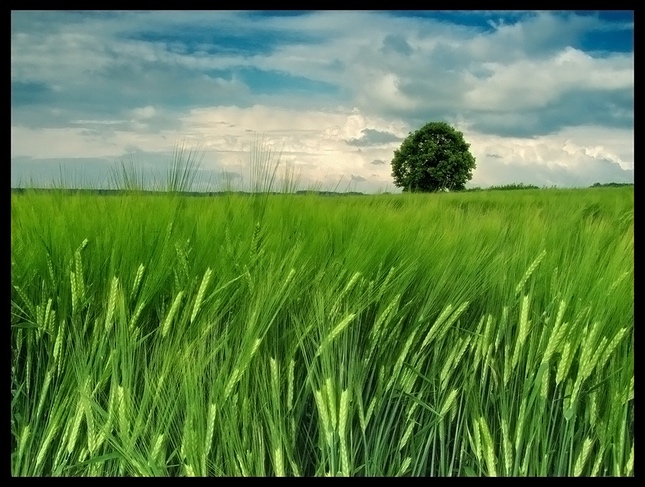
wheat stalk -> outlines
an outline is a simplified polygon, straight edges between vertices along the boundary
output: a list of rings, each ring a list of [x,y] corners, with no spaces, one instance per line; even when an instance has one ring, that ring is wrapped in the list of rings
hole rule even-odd
[[[439,412],[439,416],[442,417],[446,415],[452,408],[455,404],[455,400],[458,393],[458,389],[453,389],[448,395],[445,400]]]
[[[186,464],[185,466],[186,476],[189,477],[194,477],[196,476],[195,472],[193,468],[190,464]]]
[[[93,455],[97,447],[97,438],[90,401],[91,398],[90,393],[90,379],[88,376],[83,384],[83,388],[81,394],[81,402],[85,416],[87,428],[87,439],[88,443],[87,447],[89,452]]]
[[[117,386],[115,402],[116,402],[115,406],[118,419],[118,423],[121,436],[124,437],[127,433],[129,428],[129,424],[127,416],[127,405],[126,403],[127,399],[125,389],[121,385]]]
[[[52,311],[52,300],[50,297],[47,302],[47,304],[44,310],[42,322],[43,329],[46,331],[50,328],[50,315]]]
[[[472,442],[475,456],[480,463],[482,459],[482,445],[480,432],[479,427],[480,429],[479,423],[477,418],[473,417],[472,420],[473,421],[472,428],[472,433],[474,437]]]
[[[490,476],[495,477],[497,476],[494,449],[492,438],[487,424],[485,419],[482,415],[479,419],[479,423],[481,431],[483,442],[485,456],[484,456],[488,470]]]
[[[71,430],[69,438],[67,445],[67,450],[68,454],[71,454],[75,446],[76,440],[79,433],[82,418],[84,412],[82,406],[81,401],[79,400],[73,421]]]
[[[468,307],[470,303],[469,301],[465,301],[454,311],[446,321],[442,327],[442,328],[435,338],[436,340],[440,340],[443,336],[448,330],[457,320]]]
[[[116,300],[118,288],[118,279],[116,276],[112,279],[108,301],[108,306],[105,321],[105,331],[107,335],[112,327],[112,321],[115,310],[116,304]]]
[[[380,301],[380,300],[387,289],[388,286],[395,273],[396,266],[391,266],[387,274],[383,280],[379,287],[379,291],[378,293],[377,300]]]
[[[338,420],[337,401],[335,388],[330,376],[325,380],[325,384],[323,387],[323,391],[324,397],[326,396],[328,403],[328,410],[330,414],[331,424],[332,430],[336,431]]]
[[[624,472],[625,475],[628,476],[633,474],[634,466],[634,443],[632,443],[632,444],[628,458],[625,465]]]
[[[331,343],[348,325],[352,322],[356,315],[355,313],[351,313],[343,319],[329,334],[322,342],[317,351],[315,356],[318,357],[329,343]]]
[[[361,276],[361,272],[356,272],[352,277],[345,287],[338,296],[334,304],[331,309],[330,316],[335,316],[339,312],[339,308],[342,300],[350,291],[358,281],[359,277]]]
[[[323,398],[322,389],[314,391],[314,397],[315,401],[323,428],[327,445],[331,448],[332,440],[332,432],[331,421],[328,413],[326,401]]]
[[[575,349],[572,350],[571,343],[567,341],[564,345],[558,366],[556,374],[556,385],[558,385],[564,380],[567,375],[573,360],[575,353]]]
[[[588,396],[589,400],[589,408],[587,409],[588,413],[589,422],[591,425],[595,425],[598,418],[597,415],[598,411],[597,398],[597,393],[595,389],[594,391],[590,392]]]
[[[630,271],[625,271],[611,284],[609,288],[609,292],[613,291],[630,273]]]
[[[564,312],[566,305],[564,299],[560,304],[554,325],[542,360],[542,364],[548,363],[552,355],[557,349],[568,331],[567,323],[562,323]]]
[[[606,337],[603,337],[595,353],[592,355],[584,350],[582,351],[580,365],[570,400],[570,408],[565,417],[570,417],[573,413],[572,409],[575,407],[582,384],[591,374],[607,342]]]
[[[47,435],[42,443],[36,458],[35,465],[35,470],[38,470],[44,460],[47,451],[51,442],[59,427],[58,422],[52,426],[49,425]]]
[[[602,461],[604,457],[604,447],[601,446],[601,448],[597,455],[591,470],[590,477],[594,477],[598,476],[598,472],[599,472]]]
[[[162,433],[157,435],[157,437],[153,446],[151,449],[150,453],[150,457],[153,461],[158,462],[160,461],[161,447],[162,449],[164,438],[164,434]]]
[[[189,460],[189,456],[192,458],[195,448],[196,441],[195,440],[195,432],[192,423],[191,418],[186,418],[184,422],[183,434],[182,439],[180,450],[180,456],[183,461]]]
[[[138,268],[137,271],[133,285],[131,293],[131,296],[134,297],[138,290],[142,279],[145,268],[143,264],[141,263]]]
[[[511,363],[511,369],[515,369],[517,365],[519,357],[519,354],[527,338],[530,328],[530,322],[528,319],[530,297],[527,294],[522,301],[520,315],[519,332],[512,358]]]
[[[523,429],[526,416],[526,408],[527,400],[525,397],[521,402],[518,415],[518,419],[516,427],[515,447],[515,451],[516,455],[519,455],[520,443],[523,438]]]
[[[291,359],[289,363],[287,374],[288,376],[287,401],[287,411],[291,411],[293,407],[293,403],[295,376],[295,360]]]
[[[72,316],[76,316],[76,313],[78,309],[78,296],[77,283],[74,272],[70,270],[70,284],[71,288],[72,306]]]
[[[523,477],[526,477],[528,472],[528,464],[530,456],[531,450],[529,447],[527,447],[525,453],[523,460],[520,467],[519,475]]]
[[[366,356],[366,362],[369,363],[376,348],[378,346],[378,342],[380,338],[382,325],[389,321],[390,315],[398,303],[398,302],[402,294],[397,294],[391,302],[388,305],[385,309],[379,316],[375,322],[370,334],[371,342],[370,348]]]
[[[408,419],[408,423],[404,432],[399,442],[398,448],[400,452],[405,447],[417,423],[413,420],[409,418]],[[415,405],[417,404],[416,402]]]
[[[146,305],[146,300],[141,300],[138,304],[130,320],[129,330],[133,330],[136,328],[137,322],[143,310]]]
[[[50,254],[49,252],[46,252],[47,267],[49,275],[52,285],[54,285],[57,283],[57,279],[55,277],[53,265]]]
[[[549,388],[549,370],[545,368],[543,375],[542,374],[542,379],[540,391],[540,395],[544,400],[547,397]]]
[[[178,311],[181,300],[184,294],[184,291],[180,291],[175,298],[171,307],[162,325],[161,334],[162,338],[166,336],[170,327],[170,325],[177,311]]]
[[[341,469],[344,476],[348,477],[350,476],[349,461],[349,457],[347,445],[347,437],[346,437],[348,417],[349,417],[349,402],[350,396],[349,389],[344,389],[341,393],[340,401],[338,430],[339,434],[341,455]]]
[[[523,288],[526,282],[537,267],[546,254],[546,250],[543,250],[538,256],[531,264],[516,287],[515,292],[515,296],[519,295]]]
[[[597,364],[597,369],[602,370],[616,348],[620,342],[627,332],[627,328],[621,328],[607,345],[603,353],[602,357],[600,357]]]
[[[56,369],[57,373],[61,372],[60,371],[61,365],[61,352],[63,344],[63,337],[65,324],[65,320],[61,320],[59,323],[58,331],[54,345],[53,356]]]
[[[282,447],[279,443],[272,451],[274,462],[274,466],[275,472],[277,477],[285,477],[286,473],[284,465],[284,460]]]
[[[416,335],[418,328],[416,328],[410,335],[405,344],[400,354],[395,363],[390,379],[387,384],[385,388],[386,391],[389,391],[392,386],[397,378],[402,368],[407,355]]]
[[[52,309],[49,314],[48,317],[48,322],[46,326],[47,329],[52,331],[53,333],[56,314],[56,310]]]
[[[262,338],[257,338],[255,341],[246,361],[242,364],[237,366],[234,370],[230,377],[224,392],[224,398],[228,398],[233,388],[238,381],[246,370],[253,357],[257,351],[262,341]]]
[[[471,340],[471,336],[464,336],[460,341],[459,346],[453,349],[453,351],[445,363],[440,374],[440,380],[441,388],[445,389],[447,379],[452,371],[456,369]]]
[[[403,461],[401,465],[401,467],[399,471],[398,476],[403,476],[408,470],[410,466],[412,458],[410,457],[406,457]]]
[[[512,449],[509,432],[508,423],[505,417],[502,417],[501,423],[502,435],[502,447],[504,455],[505,471],[508,476],[512,475],[512,466],[513,462],[512,455]]]
[[[492,314],[487,314],[486,319],[486,324],[484,328],[484,331],[480,338],[478,345],[479,357],[482,362],[485,362],[488,350],[493,344],[492,335],[494,320]],[[475,342],[473,340],[473,347]]]
[[[18,459],[22,460],[23,455],[26,444],[31,432],[29,423],[23,426],[22,432],[20,435],[17,456]]]
[[[53,366],[47,370],[40,394],[40,399],[37,408],[36,412],[35,419],[38,420],[42,411],[50,384],[54,374],[54,370]]]
[[[213,440],[214,432],[214,428],[217,409],[217,405],[214,401],[210,406],[207,421],[207,429],[206,442],[204,454],[205,458],[208,455],[211,449]]]
[[[199,310],[207,287],[212,273],[212,269],[208,268],[205,273],[201,282],[196,299],[194,305],[190,320],[190,323],[193,323],[196,317]]]
[[[83,270],[81,254],[82,249],[87,245],[88,239],[85,239],[75,253],[76,286],[78,291],[80,301],[83,302],[85,301],[85,288],[83,276]]]
[[[444,327],[442,325],[450,314],[453,308],[452,304],[448,304],[443,310],[437,318],[432,326],[426,335],[421,345],[421,349],[424,349],[435,337]]]
[[[418,376],[409,369],[404,369],[401,374],[399,383],[401,391],[405,394],[410,394]]]
[[[578,455],[577,459],[575,463],[573,475],[578,478],[582,473],[582,469],[583,469],[589,455],[593,442],[588,436],[584,441],[583,445]]]

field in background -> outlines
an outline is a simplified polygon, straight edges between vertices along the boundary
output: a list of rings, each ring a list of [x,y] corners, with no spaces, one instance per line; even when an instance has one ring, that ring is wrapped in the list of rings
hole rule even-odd
[[[11,414],[13,475],[541,475],[633,475],[634,447],[634,257],[633,188],[567,189],[331,197],[310,195],[228,194],[210,199],[169,194],[109,196],[30,191],[11,195]]]

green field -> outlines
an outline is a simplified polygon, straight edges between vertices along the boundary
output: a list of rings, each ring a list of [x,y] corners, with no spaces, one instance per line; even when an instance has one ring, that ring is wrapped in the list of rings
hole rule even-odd
[[[294,476],[505,476],[634,475],[634,192],[632,188],[554,189],[460,193],[341,196],[261,194],[190,197],[170,193],[106,195],[32,191],[11,195],[11,470],[13,475],[108,476]]]

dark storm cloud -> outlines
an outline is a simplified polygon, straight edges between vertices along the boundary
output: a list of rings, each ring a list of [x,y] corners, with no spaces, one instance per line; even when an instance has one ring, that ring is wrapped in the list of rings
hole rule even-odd
[[[393,142],[397,142],[401,140],[401,138],[389,132],[376,130],[367,128],[362,130],[362,134],[361,137],[352,139],[346,141],[348,145],[365,147],[363,146],[368,146],[386,144]]]
[[[381,51],[387,53],[393,52],[401,55],[406,56],[410,55],[413,51],[412,47],[408,43],[403,35],[397,34],[389,34],[385,36],[383,42],[383,46],[381,47]]]
[[[470,117],[473,129],[486,134],[493,134],[511,137],[534,137],[553,133],[567,126],[594,125],[618,128],[632,128],[634,123],[634,90],[624,89],[611,91],[571,90],[564,93],[556,99],[539,108],[506,112],[489,110],[473,111]]]

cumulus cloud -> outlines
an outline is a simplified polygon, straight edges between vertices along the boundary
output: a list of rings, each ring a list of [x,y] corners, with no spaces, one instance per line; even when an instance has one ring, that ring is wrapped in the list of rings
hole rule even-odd
[[[585,130],[581,127],[574,130],[564,130],[553,135],[530,138],[512,138],[477,134],[466,131],[465,138],[471,141],[471,151],[476,157],[477,165],[470,184],[476,186],[486,186],[500,184],[523,183],[541,186],[588,186],[597,181],[622,182],[633,182],[633,150],[625,149],[633,146],[633,132],[615,129],[607,134],[608,140],[613,139],[613,143],[605,145],[596,144],[591,136],[583,137],[579,134],[598,132],[599,127],[589,127]]]
[[[400,55],[406,56],[410,55],[413,51],[412,47],[408,43],[403,35],[399,34],[387,34],[383,40],[383,45],[381,51],[385,53],[396,53]]]
[[[314,11],[295,16],[248,12],[12,12],[11,35],[12,170],[24,174],[51,159],[73,158],[100,161],[136,151],[140,155],[168,154],[179,139],[204,148],[206,170],[243,174],[255,133],[303,173],[303,179],[332,185],[346,175],[375,173],[383,181],[392,180],[387,162],[404,136],[430,121],[445,121],[463,130],[478,163],[472,184],[486,185],[521,176],[526,183],[568,185],[633,177],[634,69],[633,18],[611,20],[601,13],[523,12],[453,12],[418,15],[401,12],[351,11]],[[379,189],[372,176],[361,183],[365,191]]]
[[[347,141],[347,145],[358,146],[391,145],[392,142],[400,142],[401,138],[394,134],[389,132],[366,128],[361,131],[361,136],[357,138],[353,138]]]

